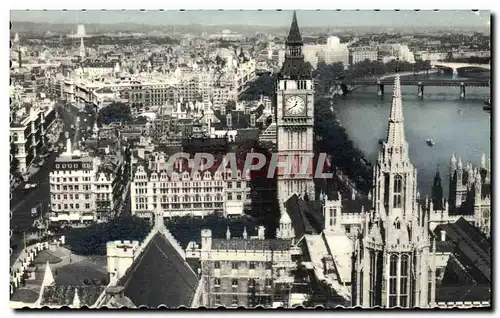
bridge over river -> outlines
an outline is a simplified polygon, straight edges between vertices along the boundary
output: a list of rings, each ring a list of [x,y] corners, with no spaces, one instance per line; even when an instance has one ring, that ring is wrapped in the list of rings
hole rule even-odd
[[[491,82],[490,78],[463,78],[441,79],[439,77],[429,78],[425,78],[409,75],[411,76],[401,76],[400,81],[402,86],[417,86],[418,88],[417,93],[419,97],[423,97],[424,91],[424,87],[435,86],[445,86],[449,87],[454,86],[460,88],[460,97],[465,99],[466,87],[491,87]],[[385,85],[392,85],[394,82],[394,78],[395,74],[391,75],[387,75],[379,78],[351,79],[343,79],[336,81],[331,90],[332,95],[344,95],[354,90],[360,86],[366,86],[370,85],[377,86],[377,94],[381,97],[384,93]]]

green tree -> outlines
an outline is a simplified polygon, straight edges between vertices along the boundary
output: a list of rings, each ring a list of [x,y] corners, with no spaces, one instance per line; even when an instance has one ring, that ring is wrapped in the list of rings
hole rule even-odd
[[[105,125],[109,124],[113,122],[127,121],[132,120],[131,112],[129,105],[120,102],[116,102],[109,105],[101,109],[98,114],[98,123],[102,125],[105,124]]]
[[[15,156],[17,154],[18,150],[18,148],[16,144],[12,141],[11,140],[10,147],[10,154],[11,158],[10,163],[10,173],[13,175],[18,175],[19,161]]]
[[[256,227],[260,224],[255,220],[249,217],[244,216],[236,218],[227,218],[218,213],[213,213],[202,218],[198,218],[190,215],[179,217],[175,217],[170,219],[165,222],[166,226],[172,234],[179,242],[183,248],[186,248],[190,241],[201,242],[201,229],[211,229],[213,238],[225,238],[227,229],[229,226],[232,237],[242,237],[244,229],[246,226],[248,236],[257,235]]]
[[[253,81],[249,83],[247,89],[243,92],[239,98],[241,100],[256,100],[262,95],[270,97],[274,95],[275,83],[276,77],[269,75],[260,75]]]
[[[93,224],[85,228],[74,228],[70,230],[66,237],[66,241],[69,247],[74,253],[82,255],[106,255],[106,245],[108,241],[123,240],[132,240],[142,241],[148,234],[151,230],[151,225],[147,220],[132,216],[127,216],[114,219],[106,223]]]

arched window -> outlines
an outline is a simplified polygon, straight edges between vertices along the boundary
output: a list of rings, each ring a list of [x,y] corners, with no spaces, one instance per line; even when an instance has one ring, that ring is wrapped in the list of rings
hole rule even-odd
[[[190,196],[186,195],[184,197],[184,202],[189,202],[189,197]]]
[[[206,194],[205,197],[205,202],[207,202],[211,201],[210,195],[208,194]]]
[[[13,133],[13,141],[16,142],[18,141],[18,134],[17,133]]]
[[[393,307],[397,306],[397,273],[398,255],[393,253],[390,257],[390,261],[389,286],[389,307]]]
[[[401,223],[399,219],[396,219],[396,221],[394,223],[395,228],[399,230],[401,227]]]
[[[394,185],[393,189],[394,197],[393,207],[396,208],[401,208],[402,200],[402,193],[403,183],[403,179],[401,175],[396,175],[394,178]]]
[[[200,197],[197,193],[194,198],[195,203],[196,202],[199,202],[200,201]]]
[[[401,261],[400,284],[400,297],[399,306],[403,307],[408,307],[409,305],[408,301],[409,287],[409,274],[410,270],[409,265],[409,257],[407,254],[403,254],[402,256],[401,254]]]

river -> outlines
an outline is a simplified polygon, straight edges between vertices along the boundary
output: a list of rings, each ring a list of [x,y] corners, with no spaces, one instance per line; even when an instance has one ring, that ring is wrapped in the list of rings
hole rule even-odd
[[[489,158],[491,152],[490,125],[491,121],[489,113],[483,110],[484,102],[490,95],[488,87],[467,87],[465,101],[459,98],[460,87],[424,87],[424,99],[417,98],[417,86],[402,86],[403,106],[406,139],[409,143],[409,150],[411,161],[418,170],[417,181],[421,194],[430,194],[433,179],[438,165],[442,177],[444,192],[448,193],[450,157],[454,153],[462,158],[463,162],[471,162],[475,166],[479,166],[483,152]],[[363,86],[346,96],[333,98],[333,108],[354,144],[363,151],[367,159],[373,163],[376,159],[378,154],[378,140],[386,137],[389,112],[391,101],[392,87],[385,86],[385,96],[378,98],[375,86]],[[434,138],[435,144],[432,148],[425,143],[428,137]],[[430,78],[451,79],[451,76],[430,75]]]

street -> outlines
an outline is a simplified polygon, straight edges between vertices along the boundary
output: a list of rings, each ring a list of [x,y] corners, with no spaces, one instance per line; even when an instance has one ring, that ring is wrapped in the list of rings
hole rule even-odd
[[[75,142],[79,141],[82,135],[87,137],[87,131],[85,134],[75,133],[77,129],[71,129],[71,125],[75,125],[75,128],[80,127],[86,130],[88,126],[92,127],[93,121],[91,114],[79,113],[77,108],[70,106],[63,106],[63,118],[64,128],[59,138],[58,143],[62,143],[63,147],[51,153],[43,163],[37,172],[29,178],[28,183],[34,183],[38,186],[32,190],[24,190],[22,183],[16,190],[12,191],[12,197],[10,203],[11,218],[10,225],[13,232],[11,239],[11,246],[13,249],[11,256],[11,263],[15,261],[20,250],[24,247],[23,238],[23,233],[28,234],[31,230],[35,218],[31,214],[31,209],[41,204],[43,213],[49,210],[50,198],[49,174],[58,155],[65,151],[66,143],[65,132],[68,131],[73,143],[73,150],[76,147]],[[76,117],[80,117],[80,124],[76,123]]]

